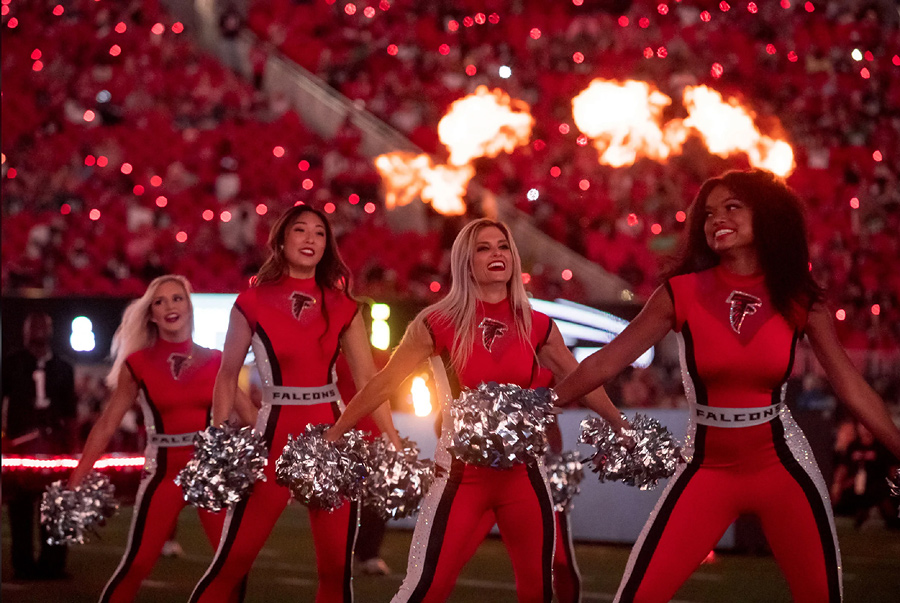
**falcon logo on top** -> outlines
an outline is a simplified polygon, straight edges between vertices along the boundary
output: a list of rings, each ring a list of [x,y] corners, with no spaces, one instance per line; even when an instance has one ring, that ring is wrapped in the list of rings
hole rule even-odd
[[[168,363],[173,379],[178,380],[179,378],[190,363],[191,356],[178,353],[172,353],[168,358]]]
[[[315,304],[315,298],[307,294],[299,292],[293,292],[290,297],[292,315],[298,320],[305,309]]]
[[[762,304],[761,299],[755,296],[736,290],[731,292],[725,302],[730,304],[729,319],[732,329],[739,334],[745,318],[756,313]]]
[[[507,332],[508,328],[506,324],[497,320],[489,318],[484,318],[478,326],[482,331],[482,341],[485,348],[488,352],[492,352],[492,346],[495,340],[501,337]]]

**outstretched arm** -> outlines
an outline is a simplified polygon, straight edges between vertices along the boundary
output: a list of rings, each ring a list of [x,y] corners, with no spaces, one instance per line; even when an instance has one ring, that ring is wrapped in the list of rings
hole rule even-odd
[[[333,442],[350,429],[364,416],[369,414],[385,401],[400,385],[413,370],[431,355],[433,348],[431,337],[421,321],[414,321],[407,330],[401,342],[386,366],[371,378],[349,403],[335,424],[326,434],[326,439]]]
[[[106,449],[110,440],[120,425],[123,418],[134,402],[138,392],[138,385],[127,366],[123,366],[120,370],[117,383],[109,402],[93,427],[86,441],[80,461],[70,476],[67,486],[72,489],[80,485],[85,476],[91,471],[94,465]]]
[[[564,342],[563,337],[554,323],[548,340],[539,353],[540,362],[552,371],[556,379],[560,381],[575,371],[579,367],[578,363]],[[622,417],[602,387],[592,391],[584,396],[585,405],[608,421],[612,425],[619,429],[629,428],[629,424]]]
[[[236,308],[232,308],[220,367],[213,390],[213,400],[212,425],[220,426],[229,418],[234,407],[237,394],[239,377],[252,337],[250,326],[242,313]]]
[[[607,345],[587,358],[554,388],[559,398],[560,405],[570,404],[603,385],[635,360],[646,350],[663,338],[673,326],[675,321],[675,307],[668,292],[661,286],[652,295],[643,309],[625,329]]]
[[[895,425],[881,398],[868,384],[850,360],[839,341],[830,312],[821,304],[816,304],[810,313],[806,330],[814,352],[830,381],[838,397],[864,426],[894,454],[900,460],[900,432]]]
[[[361,313],[357,313],[341,340],[341,348],[347,360],[353,379],[358,391],[362,389],[375,376],[377,372],[367,336],[365,327]],[[384,401],[372,411],[371,415],[379,429],[386,434],[397,449],[401,448],[400,440],[392,419],[389,399],[384,399]]]

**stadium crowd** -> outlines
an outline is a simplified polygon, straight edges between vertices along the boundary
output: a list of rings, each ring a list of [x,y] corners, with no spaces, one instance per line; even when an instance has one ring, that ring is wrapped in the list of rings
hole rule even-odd
[[[499,158],[477,161],[477,183],[528,214],[543,231],[626,280],[640,297],[654,289],[676,241],[683,210],[705,178],[726,168],[746,166],[742,157],[718,159],[694,143],[665,164],[644,160],[624,169],[598,165],[596,151],[578,132],[571,119],[571,99],[594,78],[650,80],[674,99],[685,85],[706,84],[753,107],[765,129],[784,133],[794,148],[797,166],[788,181],[810,205],[813,272],[828,290],[844,343],[890,403],[900,400],[896,368],[900,363],[900,274],[892,265],[900,250],[900,35],[893,3],[858,0],[838,3],[782,2],[640,1],[607,3],[474,0],[360,2],[261,0],[252,2],[244,23],[258,36],[409,137],[424,150],[441,155],[436,125],[451,102],[484,84],[529,102],[536,123],[531,144]],[[270,216],[294,201],[312,202],[335,215],[343,253],[357,276],[357,291],[375,298],[433,300],[448,277],[447,249],[459,222],[435,216],[432,233],[393,233],[386,225],[377,172],[358,151],[359,133],[347,124],[333,141],[322,140],[289,109],[288,99],[261,91],[265,44],[251,49],[249,84],[195,47],[180,25],[155,2],[40,1],[3,4],[3,293],[36,289],[48,294],[135,295],[154,277],[170,271],[187,275],[198,291],[238,291],[258,267]],[[621,380],[631,406],[680,402],[670,377],[636,373]],[[561,279],[530,265],[534,294],[546,297],[561,289]],[[531,188],[541,192],[536,202],[525,196]]]

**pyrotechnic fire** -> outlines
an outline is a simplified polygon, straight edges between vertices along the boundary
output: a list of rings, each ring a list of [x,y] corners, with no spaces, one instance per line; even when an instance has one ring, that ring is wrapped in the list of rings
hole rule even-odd
[[[466,192],[467,184],[474,174],[474,168],[469,165],[459,167],[442,165],[435,166],[430,156],[426,154],[415,154],[403,152],[396,152],[378,156],[375,161],[375,165],[385,182],[385,202],[387,209],[407,205],[418,197],[432,204],[435,210],[445,215],[462,215],[466,209],[462,198]]]
[[[458,166],[464,165],[479,157],[495,157],[501,152],[511,153],[515,148],[528,143],[534,121],[528,106],[524,101],[513,99],[499,88],[492,91],[485,86],[479,86],[475,92],[452,103],[447,113],[438,123],[438,134],[441,141],[449,150],[449,163]]]
[[[788,142],[763,135],[755,125],[752,112],[733,98],[724,100],[721,94],[705,86],[686,87],[683,100],[689,116],[684,119],[674,119],[662,125],[662,111],[672,102],[670,98],[646,82],[632,81],[620,82],[597,79],[572,101],[575,123],[582,132],[593,140],[598,150],[600,163],[617,167],[632,164],[637,158],[644,157],[660,161],[680,152],[684,142],[691,134],[698,134],[710,152],[723,157],[742,152],[747,154],[751,165],[769,170],[781,176],[787,176],[794,168],[793,151]]]
[[[501,152],[511,153],[515,148],[528,143],[534,121],[527,104],[512,98],[500,89],[490,90],[485,86],[479,86],[475,92],[454,102],[438,126],[439,139],[449,149],[449,165],[435,165],[429,155],[398,152],[381,155],[376,158],[375,165],[382,177],[385,187],[387,208],[406,205],[418,197],[433,206],[437,212],[447,215],[459,215],[465,212],[464,196],[474,172],[471,161],[480,157],[495,157]]]
[[[413,379],[411,389],[412,399],[416,416],[427,416],[432,412],[433,408],[431,400],[431,393],[427,386],[424,376],[418,376]]]
[[[663,109],[672,103],[670,98],[645,82],[635,81],[617,82],[594,79],[588,87],[572,100],[574,119],[577,126],[583,133],[592,139],[600,155],[600,163],[616,167],[633,164],[638,157],[647,157],[657,160],[665,160],[672,150],[665,140],[660,124]]]
[[[720,93],[705,86],[686,87],[684,94],[684,104],[690,114],[684,121],[685,126],[692,128],[698,132],[710,152],[723,157],[739,152],[747,152],[751,165],[769,170],[781,176],[785,176],[793,170],[794,166],[792,147],[786,142],[762,135],[755,125],[752,113],[732,97],[726,102]]]

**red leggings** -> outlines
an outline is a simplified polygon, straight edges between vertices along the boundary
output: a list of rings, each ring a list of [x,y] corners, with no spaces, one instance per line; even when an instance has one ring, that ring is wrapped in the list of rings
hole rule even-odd
[[[134,506],[132,521],[125,553],[118,567],[104,589],[99,601],[113,603],[133,601],[142,582],[150,573],[161,553],[162,547],[174,529],[181,510],[186,506],[181,489],[173,480],[191,457],[192,447],[160,448],[158,453],[148,449],[148,458],[156,457],[156,468],[145,476],[140,486]],[[215,514],[199,510],[199,516],[204,530],[213,547],[217,547],[226,513]]]
[[[553,590],[559,603],[579,603],[581,599],[581,578],[579,569],[575,558],[574,547],[571,537],[567,512],[556,512],[556,538],[553,562]],[[468,559],[474,555],[477,549],[496,523],[496,519],[493,513],[487,513],[474,533],[473,537],[469,542],[470,549],[462,554]]]
[[[212,563],[192,594],[190,602],[216,603],[226,600],[231,592],[237,588],[243,576],[247,574],[291,497],[289,489],[275,483],[275,461],[280,455],[286,440],[286,434],[279,444],[271,447],[269,461],[265,471],[266,481],[256,481],[251,495],[228,511],[222,538]],[[315,603],[350,603],[352,599],[351,573],[353,548],[359,523],[357,502],[348,502],[333,512],[310,509],[309,515],[317,563],[318,585]]]
[[[762,527],[776,560],[788,582],[793,600],[799,603],[837,603],[841,599],[840,562],[831,510],[817,470],[813,471],[787,459],[771,460],[726,467],[709,467],[692,464],[682,466],[671,480],[633,549],[615,601],[648,603],[669,601],[717,543],[728,527],[741,514],[753,514],[759,517]]]
[[[460,572],[496,519],[504,545],[509,553],[516,579],[517,600],[524,603],[550,602],[552,595],[551,575],[555,540],[555,523],[551,499],[540,465],[521,465],[507,471],[469,465],[454,459],[448,474],[436,480],[429,491],[416,524],[406,577],[393,602],[443,602],[449,597]]]

